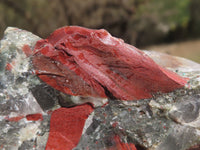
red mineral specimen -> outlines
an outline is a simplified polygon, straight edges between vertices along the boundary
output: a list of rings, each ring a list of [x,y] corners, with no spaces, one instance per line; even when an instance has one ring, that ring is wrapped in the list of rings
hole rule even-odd
[[[74,148],[78,143],[82,134],[83,126],[84,128],[85,121],[93,110],[93,108],[88,104],[83,104],[85,105],[81,105],[71,108],[60,108],[54,111],[52,114],[50,122],[50,131],[48,140],[46,146],[46,150],[70,150]]]
[[[71,95],[78,95],[98,97],[107,97],[125,100],[135,100],[147,98],[151,98],[154,93],[161,92],[166,93],[182,87],[187,83],[187,79],[181,77],[176,74],[161,67],[145,54],[133,46],[125,43],[120,39],[113,37],[105,30],[95,30],[74,26],[69,26],[58,29],[54,32],[46,39],[39,40],[35,47],[32,61],[36,71],[36,73],[42,80],[56,89]]]

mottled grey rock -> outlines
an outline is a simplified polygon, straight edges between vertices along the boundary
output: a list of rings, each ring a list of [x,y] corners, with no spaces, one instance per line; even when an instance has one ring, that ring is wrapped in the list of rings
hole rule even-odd
[[[41,39],[29,32],[15,28],[10,27],[6,29],[4,37],[0,43],[0,149],[6,150],[29,149],[36,149],[37,144],[35,142],[41,131],[42,133],[41,127],[44,126],[49,129],[49,124],[41,123],[48,120],[38,121],[28,121],[25,117],[26,115],[31,114],[40,113],[44,115],[43,117],[48,116],[46,113],[45,108],[42,108],[42,105],[38,103],[39,99],[47,102],[49,101],[55,103],[55,99],[51,98],[50,92],[44,92],[49,86],[43,84],[32,72],[32,67],[30,62],[30,58],[25,55],[22,49],[25,44],[31,46],[29,47],[34,47],[36,41]],[[40,92],[34,92],[36,88],[40,89]],[[50,104],[52,108],[56,104]],[[48,103],[44,105],[47,105],[44,107],[48,107]]]
[[[15,28],[6,28],[5,35],[0,44],[0,54],[1,60],[0,67],[1,65],[0,78],[0,82],[2,86],[0,89],[0,97],[1,99],[0,104],[1,110],[0,115],[12,115],[9,117],[14,117],[20,115],[24,115],[38,112],[42,113],[42,110],[36,101],[33,95],[29,91],[29,87],[32,81],[37,82],[39,81],[32,75],[30,68],[29,58],[23,53],[22,48],[25,44],[30,46],[34,46],[35,42],[40,38],[31,33]],[[10,71],[5,69],[8,64],[13,68]]]
[[[150,99],[135,101],[128,101],[130,102],[122,101],[110,101],[108,105],[102,108],[97,108],[94,112],[92,122],[85,133],[82,137],[80,143],[76,149],[103,149],[107,148],[112,147],[112,140],[114,137],[114,135],[120,135],[122,141],[130,143],[135,143],[137,147],[143,147],[143,149],[158,150],[185,150],[189,148],[197,143],[200,143],[199,116],[199,111],[200,105],[198,104],[200,100],[199,94],[200,92],[200,87],[193,89],[183,89],[167,94],[155,95],[154,98]]]
[[[198,94],[199,95],[186,96],[182,97],[178,100],[177,104],[174,105],[171,109],[169,113],[170,118],[179,123],[184,124],[190,123],[189,125],[192,123],[190,122],[200,121],[200,119],[198,118],[200,114],[200,95]],[[196,122],[196,127],[200,127],[200,122],[198,122],[197,124]]]

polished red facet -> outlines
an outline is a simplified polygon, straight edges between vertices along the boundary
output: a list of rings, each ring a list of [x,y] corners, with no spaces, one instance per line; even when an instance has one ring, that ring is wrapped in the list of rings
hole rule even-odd
[[[176,89],[181,88],[186,84],[187,80],[170,71],[160,67],[154,61],[141,51],[136,48],[135,47],[125,43],[120,39],[113,37],[105,30],[95,30],[74,26],[69,26],[58,29],[50,35],[47,39],[38,41],[35,47],[32,61],[36,71],[36,73],[42,80],[56,89],[71,95],[78,95],[100,97],[107,97],[125,100],[135,100],[149,98],[154,94],[158,92],[164,92],[162,93],[170,92]]]
[[[93,109],[90,104],[86,104],[78,106],[71,108],[60,108],[54,111],[53,112],[51,116],[50,125],[50,131],[48,139],[46,146],[46,150],[70,150],[77,146],[78,143],[82,134],[82,131],[86,120],[90,114],[93,110]]]

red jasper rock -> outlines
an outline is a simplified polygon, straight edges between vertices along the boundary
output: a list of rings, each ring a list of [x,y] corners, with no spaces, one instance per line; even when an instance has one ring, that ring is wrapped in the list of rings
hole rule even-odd
[[[83,105],[78,106],[71,108],[60,108],[54,111],[52,114],[50,122],[50,131],[48,140],[46,146],[46,150],[70,150],[74,148],[78,143],[82,134],[83,126],[84,128],[85,121],[93,110],[93,109],[89,104],[85,104]]]
[[[157,64],[143,52],[119,39],[111,36],[106,30],[95,30],[74,26],[69,26],[58,29],[54,32],[46,39],[38,41],[35,47],[32,61],[38,75],[42,80],[56,89],[71,95],[78,95],[100,97],[107,97],[125,100],[135,100],[149,98],[155,93],[160,92],[166,93],[182,87],[186,84],[187,80],[181,77],[176,74],[161,67]]]

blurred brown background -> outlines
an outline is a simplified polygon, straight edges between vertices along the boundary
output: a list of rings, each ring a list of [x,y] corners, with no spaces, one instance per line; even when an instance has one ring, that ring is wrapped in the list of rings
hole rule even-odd
[[[175,55],[181,56],[200,62],[200,37],[200,0],[0,0],[0,39],[3,36],[3,32],[7,26],[13,26],[28,30],[41,37],[45,38],[57,28],[68,25],[77,25],[96,29],[103,28],[109,31],[114,36],[124,39],[124,41],[143,49],[148,49],[162,51]]]

